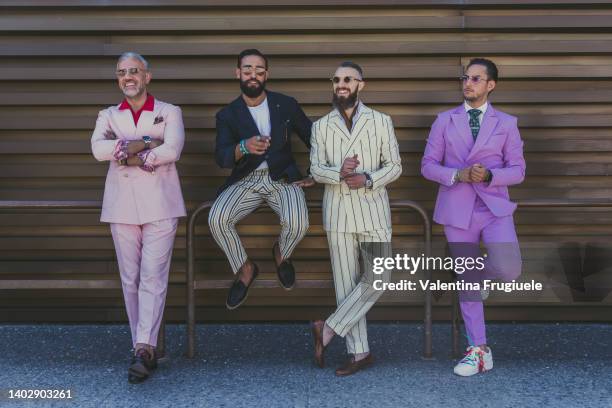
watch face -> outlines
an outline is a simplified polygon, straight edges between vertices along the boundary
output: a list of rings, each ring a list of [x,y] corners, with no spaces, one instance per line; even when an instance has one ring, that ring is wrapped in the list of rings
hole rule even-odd
[[[145,143],[147,143],[151,142],[151,137],[149,136],[143,136],[143,138],[142,138]]]

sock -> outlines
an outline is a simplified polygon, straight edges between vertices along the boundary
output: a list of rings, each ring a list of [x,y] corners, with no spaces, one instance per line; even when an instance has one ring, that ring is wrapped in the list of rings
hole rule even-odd
[[[336,333],[325,323],[323,329],[323,346],[327,346]]]
[[[366,353],[358,353],[354,354],[354,357],[355,361],[359,361],[365,358],[369,355],[369,352],[364,352]]]

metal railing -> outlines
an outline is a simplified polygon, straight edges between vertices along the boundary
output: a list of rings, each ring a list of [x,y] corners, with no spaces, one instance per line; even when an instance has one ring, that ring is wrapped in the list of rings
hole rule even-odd
[[[212,207],[214,201],[207,201],[197,207],[189,217],[187,227],[186,247],[187,255],[187,280],[186,284],[187,298],[187,357],[192,359],[195,354],[195,225],[197,220],[201,214]],[[423,234],[425,245],[425,256],[429,256],[431,251],[431,223],[426,211],[422,206],[415,202],[410,200],[390,200],[391,209],[407,208],[414,210],[420,215],[423,225]],[[428,288],[425,292],[424,347],[423,354],[424,358],[432,358],[432,299],[431,292]],[[321,208],[321,201],[308,201],[308,208]],[[431,278],[431,271],[425,271],[426,280]]]
[[[188,219],[186,248],[187,254],[187,329],[188,345],[187,354],[191,359],[195,352],[195,225],[200,215],[212,206],[213,201],[206,201],[193,211]],[[0,211],[11,210],[98,210],[102,207],[100,201],[0,201]],[[552,199],[550,200],[522,200],[518,202],[519,208],[612,208],[612,200],[574,200]],[[391,200],[391,209],[409,208],[416,211],[421,217],[424,229],[425,255],[429,256],[431,252],[432,229],[430,220],[425,209],[416,202],[408,200]],[[428,288],[425,292],[424,343],[423,357],[432,358],[432,294]],[[120,288],[120,282],[118,278],[111,286],[107,283],[80,285],[89,281],[78,280],[54,281],[53,288],[64,289],[84,288],[88,289],[103,288]],[[459,337],[459,318],[458,297],[455,291],[452,303],[452,351],[455,356],[459,353],[458,341]],[[31,280],[23,280],[19,282],[2,288],[3,290],[14,289],[39,289],[45,287],[45,281]],[[165,322],[163,321],[159,332],[158,349],[161,355],[165,350]],[[320,208],[321,201],[309,201],[308,208]],[[425,271],[425,278],[430,279],[432,271]]]

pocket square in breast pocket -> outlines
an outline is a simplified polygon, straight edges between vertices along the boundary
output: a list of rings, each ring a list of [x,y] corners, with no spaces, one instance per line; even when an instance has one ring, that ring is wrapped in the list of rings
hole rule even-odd
[[[115,140],[118,138],[112,129],[107,129],[104,134],[105,138],[105,139],[110,140]]]
[[[154,119],[154,123],[153,124],[155,125],[163,122],[164,120],[165,119],[161,116],[159,116]]]

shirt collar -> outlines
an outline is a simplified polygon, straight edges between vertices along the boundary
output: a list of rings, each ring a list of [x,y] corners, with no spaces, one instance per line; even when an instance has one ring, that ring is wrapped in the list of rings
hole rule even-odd
[[[267,95],[266,97],[259,105],[253,106],[246,106],[250,109],[254,109],[265,108],[263,107],[267,106]]]
[[[354,109],[350,118],[345,118],[344,113],[337,109],[336,110],[338,114],[346,124],[348,130],[352,132],[352,130],[360,115],[362,110],[361,107],[362,103],[359,99]],[[350,128],[349,126],[350,123]]]
[[[488,107],[488,102],[485,102],[483,105],[475,109],[481,110],[483,116]],[[469,105],[467,101],[464,101],[464,107],[466,112],[467,112],[472,109],[474,109]]]
[[[140,110],[139,111],[139,112],[144,111],[153,111],[154,109],[154,99],[155,99],[152,94],[147,93],[147,98],[144,104]],[[119,110],[131,109],[131,107],[128,102],[125,98],[124,99],[120,105]]]

